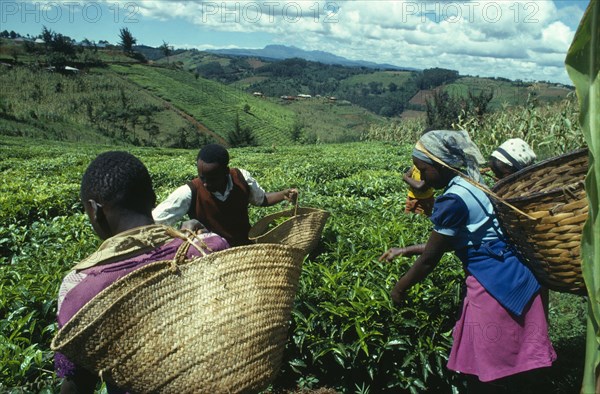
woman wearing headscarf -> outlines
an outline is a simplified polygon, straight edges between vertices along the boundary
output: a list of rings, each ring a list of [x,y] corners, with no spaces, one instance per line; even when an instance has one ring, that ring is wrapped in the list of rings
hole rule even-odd
[[[431,186],[445,191],[435,201],[431,219],[434,228],[426,244],[388,249],[379,259],[390,261],[399,256],[419,256],[412,266],[396,284],[391,293],[394,303],[401,304],[411,286],[425,278],[437,265],[445,252],[453,251],[462,262],[465,272],[465,296],[460,317],[453,330],[454,339],[447,368],[469,375],[468,383],[471,390],[489,393],[502,390],[515,383],[515,377],[523,377],[524,372],[550,366],[556,357],[548,336],[547,320],[540,292],[540,285],[529,269],[519,260],[505,241],[490,200],[482,188],[479,169],[485,161],[477,147],[465,131],[434,130],[422,136],[413,151],[413,163],[419,169],[424,180]]]
[[[492,152],[489,161],[489,166],[497,178],[501,179],[526,167],[534,163],[536,159],[536,155],[530,146],[523,140],[519,138],[513,138],[507,140]]]

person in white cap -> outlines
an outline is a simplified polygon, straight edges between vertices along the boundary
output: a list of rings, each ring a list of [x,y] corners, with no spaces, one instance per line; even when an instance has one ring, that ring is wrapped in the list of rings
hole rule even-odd
[[[523,140],[519,138],[513,138],[506,141],[495,150],[492,153],[489,160],[489,166],[497,178],[501,179],[526,167],[534,163],[536,159],[536,155],[530,146]]]

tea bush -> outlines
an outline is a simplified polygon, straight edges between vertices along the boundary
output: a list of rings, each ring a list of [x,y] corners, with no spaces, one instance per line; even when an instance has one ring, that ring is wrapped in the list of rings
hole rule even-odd
[[[249,170],[267,191],[294,186],[300,190],[300,206],[323,208],[331,212],[319,246],[304,262],[282,369],[270,392],[326,386],[344,392],[446,392],[463,390],[459,377],[446,369],[445,365],[451,343],[451,332],[461,298],[462,269],[459,261],[448,253],[438,267],[426,280],[412,288],[405,306],[399,309],[392,305],[388,291],[413,262],[412,258],[401,258],[393,263],[380,263],[378,258],[388,247],[423,242],[432,228],[426,217],[403,214],[406,190],[399,170],[409,164],[412,144],[365,142],[348,144],[231,149],[231,165]],[[99,244],[78,201],[79,182],[84,169],[97,154],[115,147],[60,144],[0,136],[1,151],[0,291],[0,392],[56,392],[59,383],[54,375],[49,344],[55,332],[56,296],[61,279],[74,263],[93,251]],[[152,148],[127,148],[148,166],[159,200],[194,176],[196,151]],[[584,360],[576,339],[582,330],[582,307],[559,296],[551,302],[550,317],[559,323],[552,335],[559,354],[567,354],[566,360]],[[549,372],[540,387],[560,387],[563,393],[570,392],[566,387],[580,379],[578,365],[565,363]],[[287,207],[281,205],[267,208],[251,208],[251,221]]]

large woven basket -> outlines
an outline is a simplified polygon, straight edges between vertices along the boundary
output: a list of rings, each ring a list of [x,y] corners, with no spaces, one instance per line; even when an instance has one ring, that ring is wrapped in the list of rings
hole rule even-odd
[[[498,200],[492,198],[501,226],[522,259],[532,270],[540,282],[552,290],[584,295],[586,291],[581,269],[580,245],[582,230],[588,214],[588,204],[584,187],[584,181],[588,166],[588,152],[586,148],[571,153],[546,160],[526,168],[499,181],[492,190],[496,195],[534,218],[530,219]]]
[[[319,209],[306,207],[298,207],[268,215],[259,220],[249,231],[249,239],[256,243],[278,243],[288,245],[302,250],[304,254],[308,254],[315,249],[319,241],[325,224],[330,215],[327,211]]]
[[[52,349],[62,353],[78,364],[101,375],[106,380],[135,393],[219,393],[258,392],[266,387],[279,370],[288,333],[290,316],[304,256],[297,250],[284,245],[262,244],[232,248],[175,265],[174,261],[161,261],[140,268],[111,285],[82,308],[57,334],[52,343]]]

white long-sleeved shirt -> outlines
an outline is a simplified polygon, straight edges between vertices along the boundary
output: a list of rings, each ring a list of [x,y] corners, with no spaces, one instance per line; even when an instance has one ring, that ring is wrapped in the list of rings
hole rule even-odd
[[[172,225],[185,216],[191,207],[192,201],[192,191],[187,184],[178,188],[174,191],[162,202],[155,208],[152,213],[155,223],[159,224]],[[262,205],[265,197],[265,192],[255,179],[251,176],[249,172],[243,169],[239,169],[249,187],[249,203],[256,206]],[[230,174],[227,177],[227,185],[224,193],[216,192],[212,193],[214,197],[221,201],[226,201],[233,187],[233,181]]]

